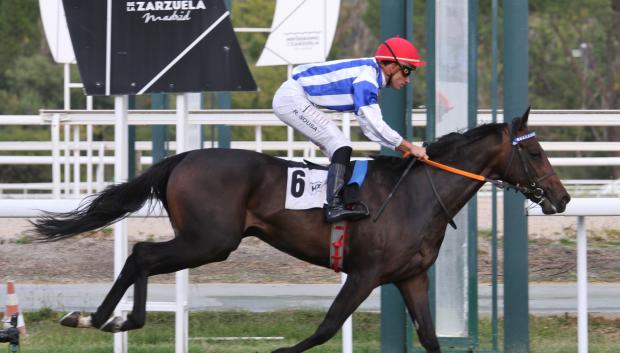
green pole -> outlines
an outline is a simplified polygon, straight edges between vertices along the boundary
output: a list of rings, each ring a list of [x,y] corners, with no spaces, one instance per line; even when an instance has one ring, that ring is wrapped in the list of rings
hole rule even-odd
[[[166,150],[165,145],[167,137],[167,127],[164,125],[152,125],[152,152],[153,164],[164,159],[166,156]],[[168,109],[168,100],[166,95],[160,93],[151,95],[151,108],[157,110]]]
[[[231,134],[231,130],[230,126],[226,125],[217,125],[218,141],[218,148],[230,148]],[[230,92],[219,92],[216,94],[217,98],[217,107],[220,109],[231,109],[231,97]]]
[[[528,245],[527,224],[524,209],[524,197],[520,194],[509,192],[504,192],[504,316],[505,320],[504,329],[504,353],[524,353],[529,351],[528,290]],[[528,106],[528,1],[503,1],[504,22],[503,26],[504,44],[504,121],[510,123],[513,117],[521,116]]]
[[[477,350],[478,346],[478,283],[477,258],[478,246],[477,235],[478,231],[477,216],[477,198],[475,195],[468,203],[468,285],[469,289],[468,294],[468,334],[471,340],[471,347],[472,351]],[[477,126],[477,99],[478,93],[477,73],[478,25],[478,0],[469,0],[468,7],[468,97],[468,127],[473,128]]]
[[[496,185],[492,185],[492,226],[491,249],[492,273],[491,277],[492,285],[492,308],[491,312],[492,330],[492,350],[498,352],[498,323],[497,286],[498,284],[497,277],[497,190]],[[498,18],[498,0],[492,0],[492,7],[491,11],[492,19],[492,62],[491,99],[492,122],[497,123],[497,58],[498,50],[497,46]]]
[[[381,286],[381,353],[402,353],[407,352],[411,341],[408,337],[411,330],[408,329],[406,311],[403,298],[398,290],[393,284]],[[412,135],[411,122],[412,96],[412,84],[405,89],[398,91],[390,89],[381,90],[380,103],[384,119],[390,126],[404,137],[410,139]],[[380,2],[381,22],[380,39],[384,40],[393,36],[399,36],[412,40],[413,0],[395,1],[385,1]],[[399,155],[394,151],[382,147],[381,153],[387,155]]]
[[[435,5],[435,1],[428,1],[426,4],[426,44],[427,48],[426,61],[424,68],[426,72],[426,82],[427,86],[426,99],[426,123],[425,138],[426,142],[431,143],[434,141],[436,128],[435,124],[436,114],[436,92],[435,51],[435,18],[436,14]]]
[[[427,44],[426,64],[424,68],[426,72],[426,82],[427,86],[426,99],[426,120],[425,141],[430,144],[435,140],[436,130],[436,62],[435,58],[436,54],[436,34],[435,30],[436,24],[436,12],[435,1],[428,1],[426,4],[426,40]],[[432,317],[436,318],[436,284],[435,267],[434,265],[428,270],[429,282],[429,295]]]

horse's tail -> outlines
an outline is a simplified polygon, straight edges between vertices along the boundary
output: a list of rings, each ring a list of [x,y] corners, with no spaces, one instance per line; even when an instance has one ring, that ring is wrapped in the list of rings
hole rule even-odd
[[[154,165],[141,175],[130,181],[120,184],[108,186],[101,192],[87,199],[75,210],[63,213],[44,212],[44,216],[31,223],[35,227],[34,231],[43,241],[53,241],[73,236],[81,233],[98,229],[111,224],[142,208],[146,201],[156,198],[162,201],[163,205],[167,208],[166,196],[167,182],[173,169],[187,156],[186,152],[165,159]]]

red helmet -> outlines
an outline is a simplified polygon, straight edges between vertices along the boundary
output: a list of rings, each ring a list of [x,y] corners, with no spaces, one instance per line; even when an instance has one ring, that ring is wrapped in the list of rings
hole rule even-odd
[[[420,60],[418,51],[414,45],[406,39],[399,37],[393,37],[388,39],[379,45],[375,53],[375,59],[379,61],[386,61],[395,62],[408,65],[413,67],[417,67],[425,65],[425,62]]]

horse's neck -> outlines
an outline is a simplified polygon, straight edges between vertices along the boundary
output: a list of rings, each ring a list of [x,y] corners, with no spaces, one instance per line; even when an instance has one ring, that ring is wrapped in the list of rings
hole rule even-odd
[[[495,161],[501,152],[501,144],[495,136],[488,136],[472,144],[464,147],[458,153],[462,156],[458,158],[452,158],[448,155],[440,157],[442,159],[454,161],[449,165],[459,169],[488,177],[495,177],[497,173]],[[483,185],[484,183],[461,176],[450,176],[449,182],[442,185],[440,193],[445,198],[450,200],[450,203],[444,201],[450,213],[454,215],[470,200]]]

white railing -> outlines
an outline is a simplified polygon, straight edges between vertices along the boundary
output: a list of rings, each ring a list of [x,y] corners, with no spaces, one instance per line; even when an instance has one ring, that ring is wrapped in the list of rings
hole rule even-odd
[[[570,216],[577,217],[577,281],[578,291],[577,295],[578,301],[578,353],[588,353],[588,283],[587,278],[588,274],[587,265],[587,235],[585,221],[585,216],[620,216],[620,198],[577,198],[570,201],[564,213],[553,215],[554,216]],[[526,207],[528,216],[544,216],[539,206],[533,207],[527,200]]]
[[[114,125],[114,110],[43,110],[40,115],[10,116],[0,116],[0,124],[50,126],[51,136],[50,141],[0,141],[0,152],[10,152],[0,156],[0,165],[49,165],[53,171],[51,182],[25,183],[0,183],[0,193],[15,198],[34,197],[80,197],[100,190],[111,181],[104,179],[106,166],[114,165],[114,141],[93,141],[93,126]],[[263,127],[286,127],[271,110],[205,110],[189,112],[189,123],[203,125],[224,125],[254,128],[254,141],[231,141],[231,147],[258,151],[292,159],[312,159],[319,162],[327,162],[326,158],[318,158],[318,148],[308,141],[296,141],[290,130],[285,134],[286,140],[274,141],[264,140]],[[539,110],[530,112],[530,126],[620,126],[620,111],[576,111]],[[620,152],[620,142],[554,142],[542,141],[542,146],[547,151],[585,151]],[[618,181],[586,180],[567,181],[565,183],[571,192],[583,195],[618,195]],[[174,125],[176,121],[175,110],[134,110],[129,112],[129,125]],[[553,157],[549,159],[554,166],[601,166],[620,165],[620,157]],[[150,165],[153,159],[148,155],[152,149],[151,141],[137,141],[135,146],[140,166]],[[364,140],[353,142],[354,151],[364,153],[376,153],[381,149],[378,144]],[[412,126],[421,127],[425,125],[425,110],[414,110],[412,116]],[[478,124],[486,123],[491,120],[490,110],[479,110]],[[342,121],[344,115],[340,113],[330,113],[337,122]],[[203,147],[217,146],[217,142],[203,141]],[[351,129],[359,129],[356,119],[351,119]],[[176,142],[167,142],[168,149],[176,150]],[[501,113],[497,119],[502,120]]]

